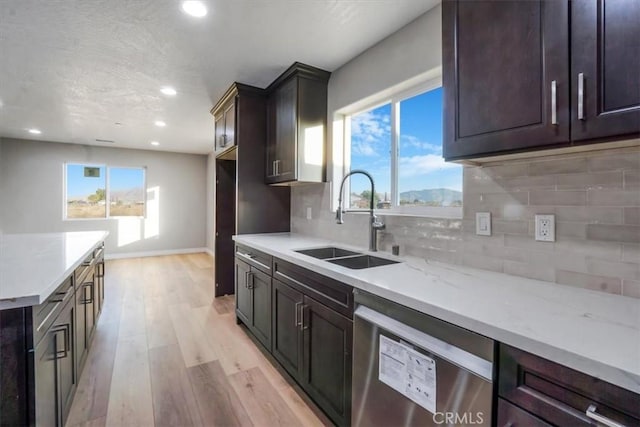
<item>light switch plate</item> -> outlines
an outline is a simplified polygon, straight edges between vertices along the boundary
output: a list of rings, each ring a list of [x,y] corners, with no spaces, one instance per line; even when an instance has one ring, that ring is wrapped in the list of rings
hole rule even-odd
[[[544,215],[535,215],[535,241],[555,242],[555,215]]]
[[[312,220],[312,207],[307,207],[306,210],[306,219],[308,220]]]
[[[476,234],[478,235],[491,236],[491,212],[476,212]]]

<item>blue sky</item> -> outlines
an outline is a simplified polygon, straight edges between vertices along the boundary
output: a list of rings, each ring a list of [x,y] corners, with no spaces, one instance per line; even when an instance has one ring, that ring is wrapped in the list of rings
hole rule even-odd
[[[100,166],[100,176],[96,178],[84,177],[84,165],[67,164],[67,194],[69,198],[84,197],[94,193],[99,188],[106,189],[106,179],[105,166]],[[120,168],[110,168],[110,191],[126,190],[142,186],[144,170],[142,169]]]
[[[400,132],[399,155],[399,191],[418,190],[437,188],[446,188],[462,191],[462,166],[445,162],[442,158],[442,88],[438,88],[400,102]],[[377,192],[382,194],[386,192],[390,195],[391,104],[386,104],[375,109],[352,116],[351,129],[351,169],[365,169],[373,175]],[[352,192],[358,193],[370,187],[367,179],[361,176],[354,176],[351,185]]]

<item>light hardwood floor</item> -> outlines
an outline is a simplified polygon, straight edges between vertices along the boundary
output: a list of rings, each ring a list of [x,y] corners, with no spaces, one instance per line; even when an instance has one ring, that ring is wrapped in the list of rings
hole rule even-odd
[[[67,425],[107,426],[319,426],[331,423],[279,373],[235,321],[233,296],[213,299],[213,260],[207,253],[108,261],[106,266],[105,303],[86,365],[80,379]]]

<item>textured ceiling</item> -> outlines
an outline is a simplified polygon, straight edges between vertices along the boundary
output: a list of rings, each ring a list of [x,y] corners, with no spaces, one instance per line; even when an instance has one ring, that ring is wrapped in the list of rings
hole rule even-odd
[[[208,111],[233,81],[264,87],[296,60],[332,71],[434,6],[439,0],[207,0],[209,14],[200,20],[181,13],[179,0],[0,0],[0,136],[66,142],[197,153],[210,153],[213,143],[213,123]],[[160,94],[159,88],[166,85],[175,87],[179,95],[170,98]],[[37,137],[26,132],[30,128],[40,129],[43,133]],[[165,129],[154,126],[155,120],[166,121]],[[114,144],[96,142],[96,139],[115,140]],[[156,139],[161,145],[156,148],[149,146]]]

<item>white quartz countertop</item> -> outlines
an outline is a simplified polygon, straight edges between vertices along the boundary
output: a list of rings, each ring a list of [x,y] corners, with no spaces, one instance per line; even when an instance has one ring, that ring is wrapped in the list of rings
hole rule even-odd
[[[367,252],[363,249],[323,239],[290,233],[236,235],[235,241],[366,291],[566,366],[640,394],[640,300],[541,281],[460,266],[428,261],[411,257],[401,257],[402,263],[360,270],[353,270],[294,252],[296,250],[327,246],[333,246]],[[379,251],[376,255],[392,259],[399,259]]]
[[[109,234],[105,231],[90,231],[88,232],[71,232],[31,234],[0,234],[0,309],[21,307],[42,304],[51,294]]]

